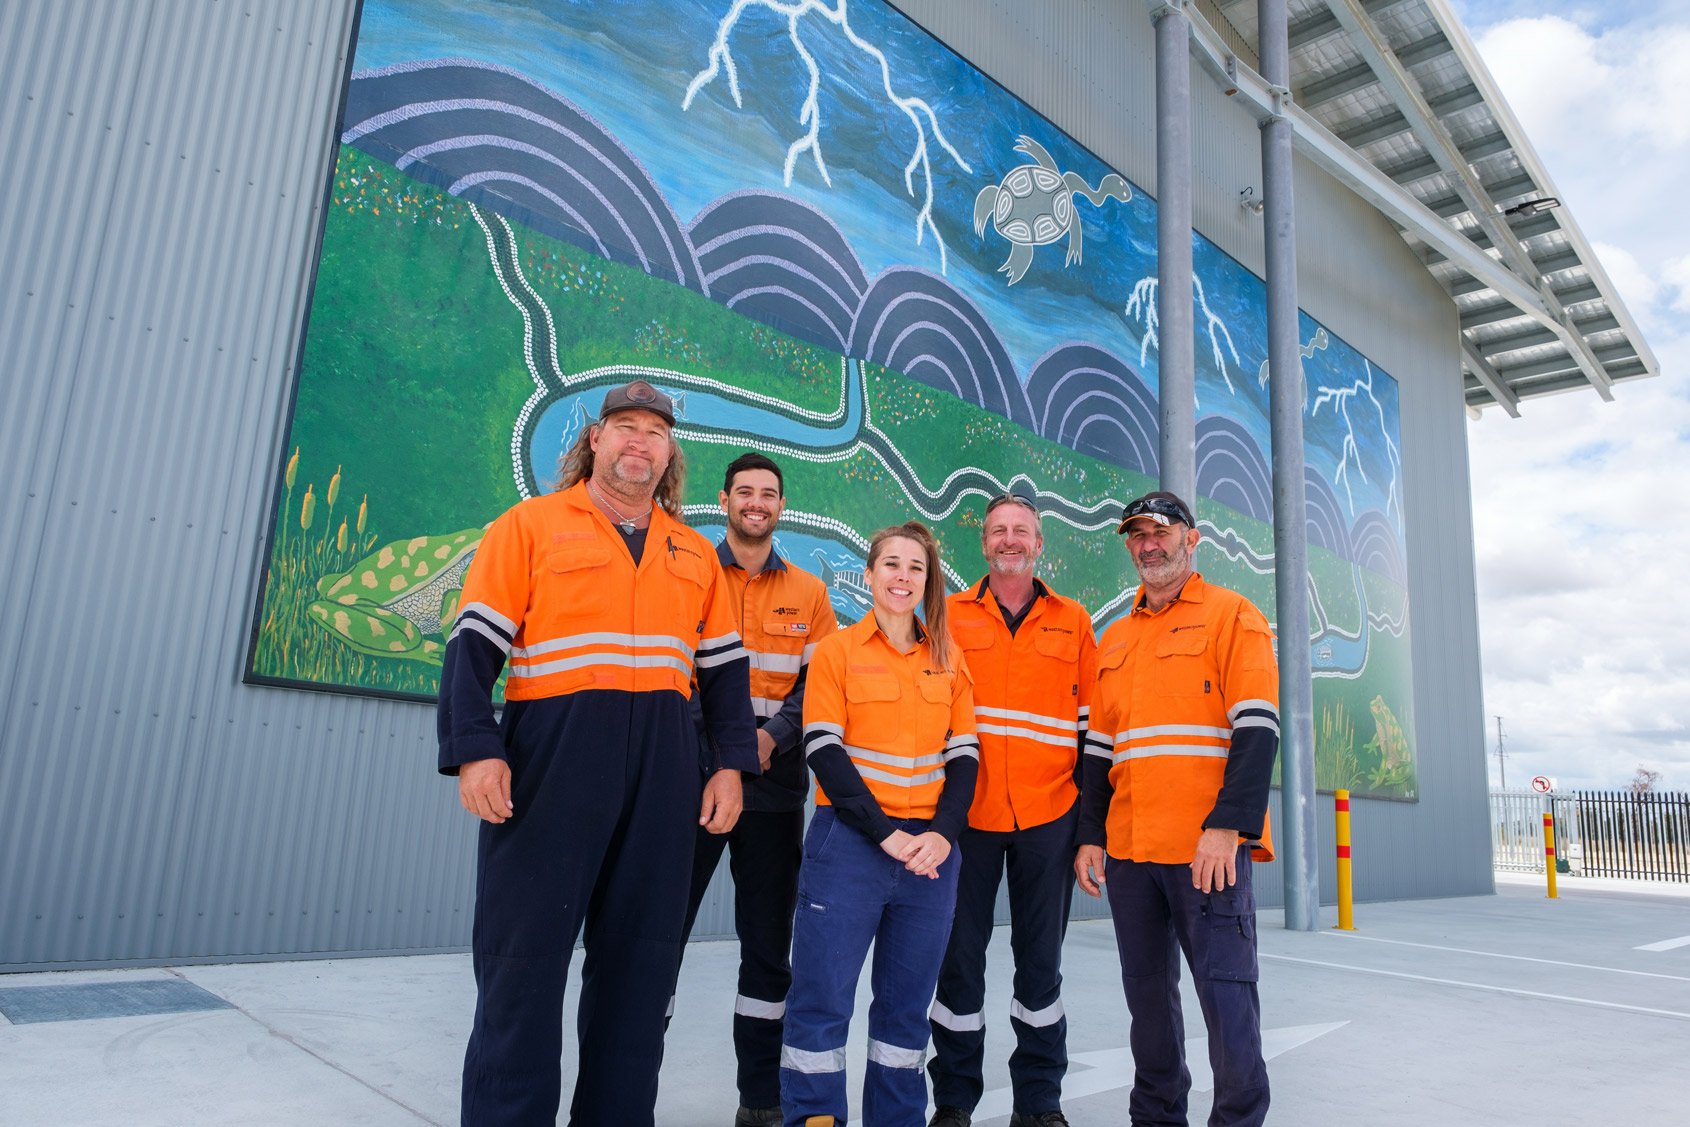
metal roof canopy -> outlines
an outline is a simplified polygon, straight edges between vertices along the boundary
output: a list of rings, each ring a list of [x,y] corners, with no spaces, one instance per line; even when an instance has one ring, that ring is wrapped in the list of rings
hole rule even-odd
[[[1471,410],[1496,403],[1517,418],[1520,399],[1589,386],[1609,401],[1616,382],[1658,374],[1658,363],[1567,207],[1536,205],[1557,195],[1553,183],[1446,0],[1290,0],[1291,91],[1273,87],[1256,71],[1257,0],[1174,0],[1191,19],[1193,56],[1213,78],[1262,120],[1282,116],[1292,121],[1296,149],[1391,218],[1454,300],[1460,313],[1465,401]]]

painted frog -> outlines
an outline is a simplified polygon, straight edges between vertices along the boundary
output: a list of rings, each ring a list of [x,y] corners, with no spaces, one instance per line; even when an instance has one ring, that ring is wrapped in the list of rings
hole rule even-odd
[[[316,584],[320,597],[307,608],[311,619],[352,648],[371,655],[440,664],[443,660],[444,640],[457,611],[464,577],[485,529],[473,528],[453,533],[390,542],[342,573],[325,574]]]

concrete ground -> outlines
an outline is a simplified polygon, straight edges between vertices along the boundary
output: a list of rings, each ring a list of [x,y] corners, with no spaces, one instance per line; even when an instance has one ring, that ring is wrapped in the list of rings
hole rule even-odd
[[[1496,896],[1359,905],[1355,933],[1284,931],[1277,911],[1261,915],[1262,997],[1276,1123],[1295,1125],[1667,1124],[1690,1121],[1690,888],[1562,878],[1560,900],[1546,900],[1540,878],[1499,875]],[[13,988],[123,982],[139,995],[209,992],[218,1008],[160,1015],[0,1022],[0,1124],[246,1125],[455,1123],[459,1063],[474,1000],[467,955],[449,955],[0,976],[0,1008]],[[733,943],[709,941],[689,949],[665,1062],[656,1121],[666,1127],[728,1127],[736,1105],[729,1023],[736,957]],[[1112,931],[1104,920],[1074,924],[1067,941],[1065,994],[1072,1057],[1064,1105],[1075,1127],[1124,1124],[1131,1071]],[[1008,937],[1001,928],[991,952],[987,1096],[974,1121],[986,1127],[1007,1123]],[[1202,1039],[1192,1040],[1192,1120],[1203,1123],[1210,1102]],[[852,1038],[852,1092],[861,1091],[861,1018]],[[113,993],[59,989],[64,996]]]

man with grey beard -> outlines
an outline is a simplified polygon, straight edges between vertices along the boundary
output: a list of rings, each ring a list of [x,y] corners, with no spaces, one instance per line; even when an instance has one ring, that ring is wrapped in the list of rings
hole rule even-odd
[[[1135,1078],[1128,1105],[1133,1124],[1185,1124],[1190,1080],[1184,1058],[1178,955],[1184,950],[1205,1018],[1215,1088],[1210,1125],[1259,1125],[1265,1120],[1270,1092],[1261,1044],[1252,863],[1273,859],[1267,821],[1269,785],[1278,744],[1278,677],[1271,630],[1263,614],[1240,594],[1207,583],[1192,565],[1200,535],[1189,506],[1174,494],[1158,490],[1126,505],[1119,528],[1141,580],[1131,611],[1108,627],[1099,644],[1075,872],[1083,892],[1098,898],[1106,884],[1129,1011]]]

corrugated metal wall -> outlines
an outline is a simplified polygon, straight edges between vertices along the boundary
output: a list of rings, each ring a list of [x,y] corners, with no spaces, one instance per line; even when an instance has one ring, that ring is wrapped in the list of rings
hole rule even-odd
[[[449,786],[433,774],[432,711],[426,706],[244,685],[240,681],[344,69],[353,0],[11,0],[0,6],[0,144],[12,173],[0,203],[0,339],[5,345],[0,412],[0,581],[10,596],[0,656],[0,967],[437,949],[467,943],[473,834]],[[1362,896],[1444,895],[1489,889],[1469,504],[1453,310],[1383,220],[1333,183],[1307,169],[1302,177],[1304,307],[1399,377],[1402,388],[1422,802],[1357,804],[1358,887]],[[1150,191],[1154,191],[1149,21],[1145,5],[1117,0],[1007,0],[959,5],[933,0],[900,6]],[[1255,126],[1198,75],[1199,227],[1259,272],[1260,227],[1235,206],[1238,188],[1259,181]],[[701,914],[700,934],[727,930],[725,904]]]

